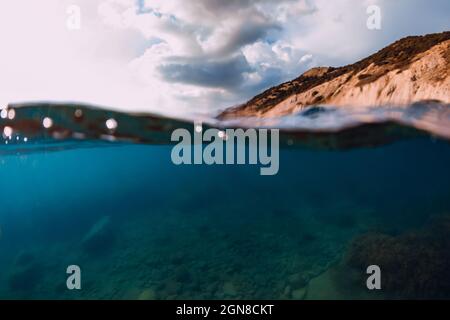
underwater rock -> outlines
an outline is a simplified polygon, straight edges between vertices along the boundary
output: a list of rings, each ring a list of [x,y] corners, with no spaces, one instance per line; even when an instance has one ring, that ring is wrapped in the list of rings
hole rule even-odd
[[[34,262],[35,261],[35,257],[32,253],[26,252],[22,252],[18,254],[15,260],[15,265],[21,267],[27,266]]]
[[[281,299],[284,300],[289,299],[287,298],[291,297],[291,288],[289,285],[285,287],[281,296]]]
[[[41,278],[42,278],[43,272],[41,266],[37,264],[32,265],[22,269],[16,270],[9,276],[8,281],[9,288],[14,291],[29,292],[33,291]]]
[[[304,245],[308,245],[310,244],[316,240],[317,240],[317,236],[311,233],[307,232],[304,233],[300,235],[299,243],[302,247]]]
[[[237,295],[237,291],[235,286],[233,282],[225,282],[223,286],[223,291],[224,295],[233,297]]]
[[[171,258],[171,263],[177,266],[181,265],[186,261],[186,257],[184,253],[180,252],[176,252]]]
[[[339,300],[347,298],[345,294],[342,291],[342,287],[340,286],[338,281],[336,281],[335,270],[331,268],[325,272],[314,278],[309,282],[308,287],[308,293],[307,300]]]
[[[337,213],[337,212],[326,212],[315,214],[315,218],[322,223],[341,229],[351,229],[355,228],[358,224],[357,218],[355,214],[356,210],[355,208],[344,208],[342,212]]]
[[[354,240],[345,258],[346,265],[358,271],[362,282],[366,277],[365,271],[368,265],[378,265],[382,272],[382,286],[384,291],[393,298],[422,299],[450,298],[450,226],[450,217],[443,217],[438,219],[424,229],[396,236],[392,236],[379,233],[370,233],[360,236]]]
[[[287,278],[291,288],[296,289],[305,287],[307,284],[307,279],[300,273],[295,273],[297,274],[293,274]]]
[[[82,241],[82,246],[84,250],[88,253],[93,255],[97,255],[102,254],[108,251],[115,242],[115,234],[113,230],[111,220],[109,216],[104,216],[97,222],[96,222],[85,236]]]
[[[156,298],[156,294],[155,290],[150,288],[145,290],[139,295],[138,300],[155,300]]]
[[[342,214],[337,216],[335,221],[334,222],[337,227],[344,229],[349,229],[354,228],[357,224],[357,222],[356,217],[350,214]]]
[[[175,277],[176,281],[183,283],[188,283],[192,280],[192,276],[190,272],[187,268],[183,267],[180,267],[176,269],[175,273]]]
[[[292,291],[292,299],[297,300],[304,300],[306,298],[307,294],[307,287],[302,287],[304,288],[297,289]]]
[[[306,297],[308,289],[308,281],[305,275],[301,273],[297,273],[290,275],[288,278],[288,283],[289,285],[285,288],[284,293],[285,296],[290,299],[298,300],[302,300]]]
[[[179,294],[182,288],[182,284],[180,282],[173,280],[169,280],[162,286],[161,291],[161,297],[165,299],[169,299],[171,297],[175,296]]]

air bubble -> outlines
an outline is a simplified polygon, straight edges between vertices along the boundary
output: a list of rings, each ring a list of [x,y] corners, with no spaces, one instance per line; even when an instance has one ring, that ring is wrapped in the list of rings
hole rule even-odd
[[[11,137],[13,133],[13,129],[11,127],[7,126],[5,126],[3,130],[3,134],[4,136],[9,138]]]
[[[14,109],[9,109],[7,113],[7,116],[9,120],[13,120],[14,119],[16,114]]]
[[[81,118],[83,115],[83,111],[80,109],[76,109],[78,110],[75,110],[74,114],[76,118]]]
[[[105,124],[108,129],[109,130],[113,131],[117,129],[118,124],[116,120],[112,118],[111,118],[107,120]]]
[[[52,127],[53,125],[53,120],[51,118],[47,117],[45,117],[42,122],[42,123],[44,127],[44,128],[48,129]]]

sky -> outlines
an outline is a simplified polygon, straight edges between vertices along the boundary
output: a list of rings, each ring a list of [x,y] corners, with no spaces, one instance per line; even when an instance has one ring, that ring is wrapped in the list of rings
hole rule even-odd
[[[120,110],[138,112],[154,112],[172,115],[195,114],[213,114],[225,108],[244,102],[265,89],[295,78],[313,66],[340,66],[354,62],[405,36],[441,32],[449,29],[450,0],[191,0],[1,0],[0,5],[0,107],[9,103],[34,101],[75,102],[88,103]],[[381,30],[367,29],[368,12],[367,7],[377,5],[381,11]]]

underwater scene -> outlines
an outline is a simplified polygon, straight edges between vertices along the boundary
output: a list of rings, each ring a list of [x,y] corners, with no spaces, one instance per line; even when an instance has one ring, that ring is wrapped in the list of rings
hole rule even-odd
[[[450,106],[430,104],[405,109],[369,110],[343,113],[332,108],[313,107],[294,115],[278,119],[223,122],[204,118],[205,126],[280,128],[279,172],[271,176],[260,175],[260,167],[253,165],[175,165],[171,160],[172,144],[170,138],[173,129],[183,127],[193,131],[193,121],[109,111],[88,106],[39,104],[11,106],[2,110],[0,151],[0,299],[300,299],[450,299]],[[368,291],[366,268],[376,264],[382,269],[382,290]],[[66,270],[72,264],[81,268],[82,290],[68,290]]]

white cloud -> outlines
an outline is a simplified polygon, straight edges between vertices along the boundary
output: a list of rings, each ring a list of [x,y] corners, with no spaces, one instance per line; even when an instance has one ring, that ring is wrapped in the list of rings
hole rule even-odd
[[[432,5],[425,0],[334,0],[198,0],[194,1],[176,0],[155,0],[147,1],[125,0],[43,0],[39,1],[3,0],[0,4],[0,38],[2,42],[0,57],[0,103],[36,100],[65,100],[87,102],[134,111],[158,111],[166,113],[201,112],[211,111],[244,101],[261,90],[296,77],[310,67],[320,65],[339,65],[352,62],[403,36],[442,31],[447,25],[446,16],[450,6],[446,0],[436,0]],[[369,31],[366,27],[366,6],[374,3],[382,6],[383,22],[382,31]],[[79,5],[82,11],[82,29],[72,32],[66,29],[66,7],[71,4]]]

